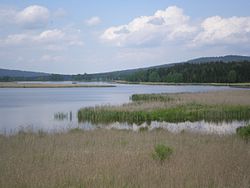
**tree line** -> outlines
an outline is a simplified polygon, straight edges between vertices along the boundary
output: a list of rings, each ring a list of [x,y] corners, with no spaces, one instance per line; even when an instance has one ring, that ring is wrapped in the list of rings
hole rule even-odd
[[[107,73],[91,74],[85,74],[69,75],[51,74],[47,76],[29,77],[7,77],[9,76],[0,77],[0,81],[5,81],[3,82],[12,81],[104,81],[123,80],[133,82],[161,82],[184,83],[227,83],[246,82],[250,82],[250,61],[225,62],[219,61],[218,62],[198,63],[183,63],[175,64],[170,66],[155,68],[142,69],[135,71],[120,71]]]
[[[227,83],[246,82],[250,82],[250,61],[243,61],[241,62],[231,62],[227,63],[223,62],[197,63],[195,64],[191,63],[187,63],[177,64],[171,67],[143,70],[139,71],[128,76],[124,77],[124,80],[135,82],[162,82],[185,83]]]

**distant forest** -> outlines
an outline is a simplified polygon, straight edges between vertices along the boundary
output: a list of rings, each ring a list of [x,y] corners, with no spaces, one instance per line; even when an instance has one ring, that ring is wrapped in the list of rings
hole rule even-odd
[[[250,61],[235,61],[229,62],[217,61],[212,62],[200,62],[192,62],[180,63],[164,66],[150,68],[129,70],[112,72],[108,73],[90,74],[66,75],[55,74],[41,75],[33,77],[16,77],[4,76],[0,77],[0,81],[108,81],[121,80],[133,82],[160,82],[183,83],[229,83],[246,82],[250,82]]]
[[[246,82],[250,82],[250,62],[246,61],[241,62],[231,62],[227,63],[221,62],[200,63],[196,64],[190,63],[177,64],[171,67],[145,70],[142,70],[127,76],[121,79],[129,81],[138,82],[163,82],[186,83],[225,83]]]
[[[198,63],[181,63],[166,67],[143,69],[133,72],[128,73],[120,72],[116,72],[103,74],[89,75],[85,75],[81,78],[85,78],[87,80],[103,80],[101,81],[110,80],[123,80],[133,82],[161,82],[184,83],[227,83],[246,82],[250,82],[250,61],[230,62],[226,62],[218,61],[220,62]]]

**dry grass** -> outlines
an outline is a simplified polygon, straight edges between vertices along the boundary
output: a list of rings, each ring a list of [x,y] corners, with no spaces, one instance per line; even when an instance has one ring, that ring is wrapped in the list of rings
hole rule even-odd
[[[218,105],[216,104],[223,105],[241,105],[245,106],[250,105],[250,90],[233,90],[229,91],[220,91],[201,93],[191,93],[171,94],[169,95],[171,96],[179,98],[182,102],[193,102],[210,105]]]
[[[0,136],[0,187],[37,187],[141,187],[177,187],[186,187],[195,188],[206,187],[249,188],[250,184],[250,145],[245,143],[241,139],[234,135],[227,136],[205,135],[199,135],[188,133],[173,134],[162,130],[141,133],[113,130],[98,130],[86,132],[77,130],[69,133],[51,134],[52,135],[30,133],[11,136]],[[162,165],[158,162],[152,159],[152,154],[155,144],[164,143],[174,149],[173,155],[166,161]]]
[[[122,105],[110,106],[111,105],[103,106],[96,106],[96,109],[105,109],[115,111],[127,111],[131,112],[136,111],[150,111],[156,109],[166,109],[178,106],[178,105],[182,105],[192,103],[202,104],[209,105],[230,105],[245,106],[249,106],[250,104],[250,90],[231,90],[227,91],[216,91],[212,92],[194,93],[187,93],[167,94],[163,94],[164,96],[168,95],[172,100],[160,101],[155,100],[151,101],[134,102],[128,103]],[[147,94],[150,95],[152,94]],[[160,93],[159,96],[161,95]]]

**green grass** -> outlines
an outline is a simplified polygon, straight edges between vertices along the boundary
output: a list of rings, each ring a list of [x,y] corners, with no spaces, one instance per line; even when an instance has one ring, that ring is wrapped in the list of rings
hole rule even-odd
[[[131,100],[134,101],[162,101],[167,102],[173,100],[175,100],[167,94],[149,94],[151,95],[147,94],[135,94],[131,96]]]
[[[152,159],[158,160],[162,163],[161,164],[167,159],[169,159],[173,152],[173,149],[163,144],[157,144],[154,148],[154,152],[152,156],[154,158]]]
[[[118,106],[99,106],[80,109],[78,112],[78,118],[79,122],[90,122],[93,124],[108,124],[116,122],[132,124],[134,123],[139,125],[145,122],[149,124],[153,121],[180,122],[191,121],[191,122],[203,120],[210,122],[232,121],[237,120],[241,121],[250,119],[250,91],[246,90],[239,90],[235,91],[222,91],[218,92],[196,93],[161,94],[136,94],[131,96],[132,103],[130,103]]]
[[[247,142],[248,142],[248,141],[250,138],[250,124],[244,127],[238,127],[236,130],[237,135],[238,135]]]
[[[118,110],[106,107],[100,108],[90,107],[92,108],[85,108],[78,111],[78,120],[81,122],[87,121],[94,124],[98,124],[102,123],[107,124],[117,122],[132,124],[134,123],[139,125],[145,122],[149,124],[153,121],[157,121],[176,122],[180,122],[191,121],[191,122],[203,120],[211,122],[229,121],[238,120],[250,120],[250,106],[242,106],[220,105],[205,105],[193,103],[176,106],[171,108],[156,108],[150,111],[134,111]]]

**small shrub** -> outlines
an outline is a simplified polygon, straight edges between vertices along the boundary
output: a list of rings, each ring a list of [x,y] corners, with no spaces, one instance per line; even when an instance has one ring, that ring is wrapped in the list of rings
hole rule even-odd
[[[144,127],[140,127],[139,129],[139,132],[147,132],[148,130],[148,126]]]
[[[243,127],[238,127],[236,130],[237,135],[238,135],[242,138],[243,138],[247,143],[250,138],[250,125]]]
[[[170,155],[173,153],[173,149],[163,144],[159,144],[154,147],[153,159],[158,160],[162,163],[163,162],[167,159],[169,159]]]

